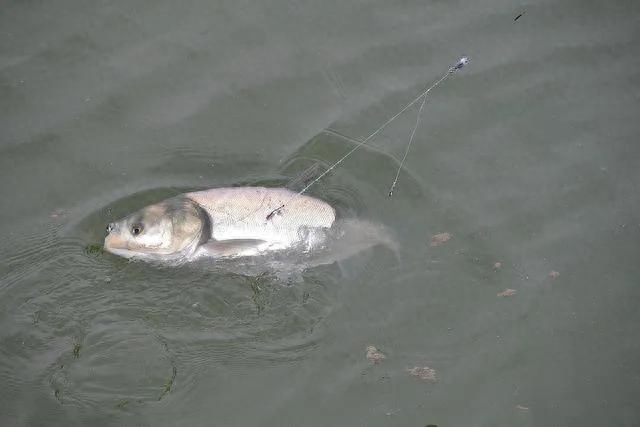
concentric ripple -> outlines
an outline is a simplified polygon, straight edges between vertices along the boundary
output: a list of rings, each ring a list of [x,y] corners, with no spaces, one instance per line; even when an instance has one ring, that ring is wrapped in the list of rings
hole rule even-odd
[[[177,375],[177,369],[167,346],[153,331],[137,322],[121,320],[114,318],[98,318],[93,321],[88,333],[81,341],[74,344],[71,354],[65,354],[56,364],[56,368],[50,379],[53,394],[60,403],[84,406],[107,406],[124,407],[128,405],[160,400],[170,391]]]

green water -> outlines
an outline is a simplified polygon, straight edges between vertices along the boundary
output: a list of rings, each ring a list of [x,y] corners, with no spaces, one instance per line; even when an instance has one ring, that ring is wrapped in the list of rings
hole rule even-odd
[[[3,426],[71,425],[314,426],[633,426],[640,424],[639,258],[640,60],[638,54],[640,8],[635,1],[306,1],[6,1],[0,8],[0,421]],[[386,197],[416,117],[413,108],[308,192],[331,201],[341,214],[388,226],[401,246],[399,260],[381,246],[289,276],[276,272],[244,275],[240,264],[235,269],[190,267],[170,268],[128,262],[100,251],[105,225],[118,216],[185,190],[234,185],[284,183],[316,161],[328,166],[354,146],[323,130],[328,127],[357,138],[368,134],[466,54],[472,62],[431,92],[413,146],[392,199]],[[414,366],[435,369],[436,382],[410,375]],[[377,347],[387,357],[376,365],[365,357],[368,344]],[[450,234],[450,240],[431,245],[433,235]],[[509,288],[516,294],[496,296]]]

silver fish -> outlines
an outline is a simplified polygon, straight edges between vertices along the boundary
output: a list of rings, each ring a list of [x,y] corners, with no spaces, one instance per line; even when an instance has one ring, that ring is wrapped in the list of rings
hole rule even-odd
[[[283,188],[244,187],[240,188],[220,188],[183,194],[149,206],[108,225],[104,248],[111,253],[128,258],[138,258],[147,260],[184,262],[203,257],[223,258],[260,255],[267,252],[295,248],[309,251],[322,244],[336,219],[335,209],[324,201]]]

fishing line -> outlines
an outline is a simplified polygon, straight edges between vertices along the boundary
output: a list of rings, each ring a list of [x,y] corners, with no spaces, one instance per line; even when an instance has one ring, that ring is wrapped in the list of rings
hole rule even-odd
[[[390,197],[392,196],[393,192],[399,178],[400,172],[402,168],[407,156],[413,141],[414,136],[419,124],[421,113],[423,109],[426,102],[426,96],[424,96],[416,117],[416,121],[414,126],[406,149],[397,171],[395,178],[390,188],[388,195]]]
[[[408,109],[424,97],[422,104],[418,113],[418,117],[415,125],[404,157],[400,167],[401,168],[409,149],[419,122],[420,114],[426,101],[426,98],[430,91],[436,87],[456,71],[461,69],[469,63],[468,57],[461,57],[455,65],[449,68],[445,74],[434,83],[381,125],[362,141],[358,141],[354,138],[347,138],[358,143],[357,145],[334,163],[330,167],[293,196],[287,203],[291,202],[306,192],[308,189],[341,163],[358,149],[367,143],[393,121]],[[267,215],[266,219],[269,220],[277,213],[286,206],[283,204],[273,210]],[[393,189],[397,182],[397,176],[388,195],[391,196]]]

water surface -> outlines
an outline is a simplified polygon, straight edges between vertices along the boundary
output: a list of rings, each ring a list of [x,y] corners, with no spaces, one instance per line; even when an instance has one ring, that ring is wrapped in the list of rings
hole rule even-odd
[[[638,2],[629,1],[321,1],[80,1],[5,1],[0,16],[0,341],[0,419],[3,425],[41,425],[482,426],[634,426],[640,424],[639,263],[639,114]],[[235,185],[282,185],[315,162],[328,166],[354,146],[326,129],[361,138],[443,74],[461,55],[470,55],[472,63],[431,92],[409,157],[392,200],[386,195],[416,116],[411,110],[309,191],[334,203],[341,214],[376,222],[390,228],[402,246],[399,259],[383,247],[373,248],[331,264],[309,267],[293,275],[195,267],[168,268],[129,262],[99,251],[106,223],[122,214],[186,190]],[[435,369],[438,381],[420,380],[407,371],[415,366]],[[387,358],[376,365],[365,358],[367,345],[375,345]],[[432,235],[450,234],[447,242],[432,244]],[[496,296],[509,288],[517,292],[509,297]]]

